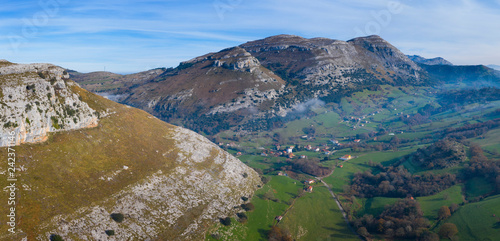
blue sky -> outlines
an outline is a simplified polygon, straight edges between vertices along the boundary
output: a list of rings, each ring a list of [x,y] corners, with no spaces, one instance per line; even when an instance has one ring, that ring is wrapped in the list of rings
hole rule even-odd
[[[427,57],[443,57],[456,64],[500,64],[500,0],[479,1],[469,0],[443,0],[439,1],[421,0],[301,0],[207,0],[203,1],[171,0],[89,0],[85,1],[65,0],[38,0],[34,1],[20,0],[7,3],[3,0],[0,8],[0,58],[19,63],[46,62],[83,72],[106,70],[121,73],[132,73],[158,67],[176,67],[178,63],[209,52],[213,52],[249,41],[279,34],[293,34],[308,38],[319,37],[346,40],[365,35],[378,34],[407,54],[417,54]]]

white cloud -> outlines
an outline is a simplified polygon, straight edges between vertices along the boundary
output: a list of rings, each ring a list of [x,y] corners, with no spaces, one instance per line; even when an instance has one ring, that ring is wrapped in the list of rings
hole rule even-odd
[[[13,61],[34,62],[53,62],[83,71],[90,71],[94,61],[96,70],[100,70],[105,63],[110,70],[121,72],[132,69],[143,70],[148,66],[174,66],[181,61],[248,41],[283,33],[300,35],[306,37],[325,37],[346,40],[356,37],[356,28],[363,29],[370,23],[380,24],[380,36],[409,54],[418,54],[428,57],[441,56],[460,64],[472,64],[485,63],[500,64],[499,44],[500,34],[500,0],[488,3],[475,0],[464,0],[458,1],[400,0],[404,7],[400,14],[391,14],[389,24],[381,24],[373,14],[387,10],[388,0],[341,0],[337,1],[317,0],[306,1],[298,0],[251,1],[243,0],[225,11],[222,19],[210,1],[201,3],[182,1],[142,1],[124,0],[100,1],[68,2],[45,26],[39,26],[37,35],[31,38],[14,54],[1,53]],[[6,36],[13,34],[21,34],[23,23],[20,19],[30,17],[38,10],[36,6],[29,11],[25,7],[12,9],[19,11],[18,16],[0,17],[0,30],[5,36],[0,38],[0,47],[9,47],[9,40]],[[79,69],[77,63],[82,63]]]

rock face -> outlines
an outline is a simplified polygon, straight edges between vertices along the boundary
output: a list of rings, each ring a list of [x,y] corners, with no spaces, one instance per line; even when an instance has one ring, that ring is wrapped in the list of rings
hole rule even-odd
[[[416,63],[419,63],[429,65],[453,65],[452,63],[441,57],[438,57],[430,59],[425,58],[418,55],[411,55],[407,56],[413,61]]]
[[[346,42],[342,41],[323,38],[304,39],[298,36],[280,35],[246,43],[240,46],[262,61],[263,65],[273,70],[288,72],[288,77],[298,79],[304,84],[312,84],[327,87],[326,91],[332,85],[336,86],[348,84],[352,82],[367,81],[353,74],[363,72],[381,80],[385,78],[388,83],[402,80],[407,81],[413,80],[419,82],[423,82],[418,73],[422,70],[396,48],[378,36],[371,36],[353,39]]]
[[[17,65],[6,62],[0,62],[2,98],[2,135],[9,137],[9,132],[15,132],[16,144],[15,149],[16,205],[16,234],[0,230],[0,240],[48,240],[51,235],[57,234],[65,240],[202,240],[206,231],[214,222],[242,211],[239,207],[244,201],[242,197],[251,197],[256,189],[262,184],[257,173],[204,137],[186,129],[168,124],[140,110],[119,104],[84,90],[69,79],[64,69],[48,64]],[[0,186],[8,186],[9,166],[0,164]],[[0,223],[7,223],[9,209],[0,209]],[[13,148],[0,147],[0,155],[7,157]],[[0,202],[8,203],[9,192],[0,192]],[[235,63],[234,67],[253,68],[248,65]],[[47,138],[48,132],[54,132]]]
[[[0,135],[2,139],[0,146],[15,145],[45,141],[49,132],[72,130],[97,126],[98,120],[97,113],[86,104],[80,100],[78,94],[74,93],[70,88],[77,84],[68,80],[69,75],[64,69],[50,64],[5,64],[0,66],[0,108],[1,118]]]
[[[53,218],[50,223],[59,223],[58,227],[38,236],[38,240],[47,240],[51,234],[57,233],[67,240],[158,240],[203,240],[203,233],[206,229],[208,223],[216,222],[220,218],[231,214],[231,209],[243,203],[241,196],[250,197],[260,183],[260,179],[256,173],[233,156],[221,150],[205,138],[191,131],[181,128],[175,128],[173,135],[169,137],[175,140],[175,148],[181,150],[176,156],[177,167],[167,173],[161,170],[154,173],[138,183],[130,185],[98,204],[81,208],[75,213],[67,215],[60,215]],[[112,213],[119,213],[125,216],[124,222],[118,223],[109,218]],[[113,230],[116,235],[109,237],[104,230]]]

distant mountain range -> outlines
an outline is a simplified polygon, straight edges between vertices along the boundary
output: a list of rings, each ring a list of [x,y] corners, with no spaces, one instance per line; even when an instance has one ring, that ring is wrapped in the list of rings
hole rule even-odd
[[[430,59],[425,58],[418,55],[408,55],[409,58],[413,61],[417,63],[429,65],[453,65],[452,63],[446,60],[441,57],[438,57]]]
[[[487,65],[487,67],[500,71],[500,65]]]
[[[303,106],[311,100],[320,100],[324,102],[335,102],[355,91],[373,88],[383,84],[396,85],[428,86],[455,81],[446,74],[451,73],[462,81],[473,81],[478,79],[498,82],[499,76],[485,68],[470,66],[455,67],[441,57],[429,60],[418,56],[411,56],[411,59],[379,36],[360,37],[347,41],[319,38],[308,39],[291,35],[278,35],[259,40],[248,42],[238,46],[207,54],[181,63],[175,68],[152,70],[132,75],[119,76],[109,73],[96,73],[82,74],[70,71],[71,77],[91,91],[105,92],[121,103],[140,108],[168,122],[211,135],[223,130],[232,129],[236,131],[251,131],[274,128],[288,118],[301,111]]]

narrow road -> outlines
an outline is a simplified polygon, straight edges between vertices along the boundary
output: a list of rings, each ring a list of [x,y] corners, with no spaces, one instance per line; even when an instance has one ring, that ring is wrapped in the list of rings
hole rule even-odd
[[[337,198],[328,184],[321,179],[317,178],[315,178],[321,181],[326,188],[327,186],[327,188],[334,199],[340,210],[342,214],[347,225],[352,232],[361,240],[366,240],[360,236],[354,229],[351,225],[347,217],[347,215],[340,202]]]

